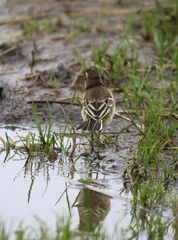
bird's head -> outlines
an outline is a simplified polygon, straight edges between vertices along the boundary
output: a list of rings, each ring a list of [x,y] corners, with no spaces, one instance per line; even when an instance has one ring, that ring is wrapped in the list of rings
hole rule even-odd
[[[92,87],[99,86],[97,85],[102,85],[103,87],[103,83],[100,76],[99,71],[96,67],[92,67],[88,68],[85,72],[85,88],[88,89]]]

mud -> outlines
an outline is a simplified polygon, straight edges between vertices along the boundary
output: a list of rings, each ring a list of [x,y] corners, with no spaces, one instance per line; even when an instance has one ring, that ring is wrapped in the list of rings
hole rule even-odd
[[[117,5],[117,0],[110,3],[106,1],[92,1],[91,5],[78,1],[68,2],[58,1],[50,1],[50,8],[48,3],[37,1],[31,1],[24,3],[21,1],[5,1],[1,9],[0,36],[0,62],[1,60],[0,73],[1,101],[0,108],[1,112],[0,121],[6,123],[11,123],[24,124],[32,121],[31,106],[27,102],[35,100],[58,100],[66,98],[70,98],[73,93],[70,87],[75,76],[81,68],[76,60],[76,53],[78,52],[85,58],[90,58],[92,52],[91,45],[100,43],[104,41],[108,41],[112,39],[113,43],[118,43],[122,37],[123,31],[117,29],[111,33],[106,30],[112,25],[113,30],[118,23],[123,27],[125,22],[127,21],[128,15],[121,14],[123,9],[127,9],[129,5],[138,8],[147,7],[152,1],[146,1],[141,4],[137,1],[126,2]],[[107,20],[102,16],[96,17],[100,23],[105,19],[103,29],[107,29],[102,33],[96,29],[97,23],[91,28],[81,31],[76,27],[86,21],[85,17],[81,12],[90,12],[93,14],[98,11],[107,10],[112,12],[114,9],[121,11],[120,15],[112,17],[108,17]],[[30,26],[30,21],[41,20],[47,19],[50,23],[50,29],[32,29],[30,33],[25,33],[24,26]],[[148,62],[151,58],[152,52],[151,48],[146,47],[146,49],[142,47],[140,57],[140,61]],[[49,107],[55,122],[62,122],[62,117],[60,111],[55,104]],[[74,108],[72,113],[75,117],[79,115],[78,108]],[[42,112],[45,120],[46,120],[46,112]],[[87,16],[88,20],[92,20],[92,16]],[[82,16],[75,19],[75,14]],[[53,78],[50,83],[50,75]],[[69,105],[64,107],[68,109]]]
[[[32,102],[37,101],[37,114],[43,124],[47,123],[49,119],[53,122],[54,131],[58,132],[61,128],[65,127],[66,119],[63,112],[59,106],[60,102],[74,127],[80,123],[81,119],[77,98],[81,96],[81,91],[75,92],[71,87],[74,80],[81,69],[77,56],[77,52],[90,63],[92,52],[92,45],[112,40],[113,45],[120,43],[124,32],[124,27],[131,13],[127,9],[135,9],[137,15],[140,9],[150,7],[154,2],[150,0],[140,1],[136,0],[130,1],[109,1],[104,0],[94,1],[53,1],[37,1],[5,0],[0,2],[0,126],[0,136],[5,139],[5,131],[13,138],[17,138],[17,132],[23,135],[29,131],[34,131],[35,125],[32,115]],[[102,197],[101,207],[104,213],[97,222],[104,221],[107,230],[112,232],[115,225],[119,223],[119,234],[129,226],[132,216],[131,212],[132,208],[129,202],[131,197],[123,184],[123,173],[132,158],[138,142],[141,137],[133,125],[125,132],[121,134],[115,143],[101,150],[102,160],[98,168],[97,162],[93,161],[92,156],[88,156],[87,160],[82,156],[73,169],[68,161],[61,162],[61,156],[53,163],[46,162],[40,166],[36,162],[24,169],[26,156],[17,155],[12,152],[12,158],[5,162],[5,151],[0,152],[0,182],[5,184],[1,184],[1,195],[3,192],[3,198],[1,198],[0,217],[9,224],[13,221],[17,223],[22,220],[27,224],[36,225],[35,214],[53,229],[55,221],[55,214],[61,213],[68,214],[71,210],[75,228],[85,228],[85,223],[82,219],[82,209],[78,205],[71,207],[74,203],[82,198],[82,191],[100,202]],[[141,68],[157,62],[152,57],[154,51],[153,46],[143,42],[141,36],[133,34],[128,41],[134,45],[138,53]],[[119,132],[131,123],[115,115],[112,124],[108,127],[107,132]],[[89,185],[98,189],[107,190],[107,194],[99,193],[80,183],[91,178],[94,183]],[[115,99],[120,103],[124,100],[122,92],[114,92]],[[30,21],[41,20],[40,26],[32,26]],[[75,93],[76,98],[71,107],[71,100]],[[60,197],[65,190],[67,185],[67,192],[60,200]],[[108,197],[108,192],[112,195],[117,197]],[[96,15],[97,23],[92,19]],[[66,201],[68,193],[70,201]],[[121,109],[118,104],[116,109]],[[79,149],[76,155],[81,153]]]

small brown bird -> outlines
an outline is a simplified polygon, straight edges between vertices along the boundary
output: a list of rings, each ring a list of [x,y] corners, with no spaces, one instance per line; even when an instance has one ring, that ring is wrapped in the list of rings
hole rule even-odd
[[[104,84],[100,76],[96,67],[92,67],[86,70],[85,87],[83,98],[84,102],[84,105],[81,111],[81,114],[84,121],[77,129],[81,129],[85,131],[101,131],[108,126],[111,122],[113,118],[115,110],[115,104],[113,96],[111,92]]]
[[[109,212],[111,203],[110,202],[111,198],[99,192],[93,191],[89,189],[85,188],[82,188],[76,198],[74,204],[73,202],[73,207],[77,207],[78,208],[79,218],[79,229],[85,231],[89,231],[93,230],[98,226],[100,222],[104,220],[108,213]]]

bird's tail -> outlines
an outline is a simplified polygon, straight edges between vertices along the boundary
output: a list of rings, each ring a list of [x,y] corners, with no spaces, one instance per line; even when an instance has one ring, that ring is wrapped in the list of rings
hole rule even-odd
[[[102,119],[101,121],[97,121],[91,118],[90,118],[84,122],[79,126],[78,125],[77,130],[81,129],[85,131],[101,131],[102,129]]]

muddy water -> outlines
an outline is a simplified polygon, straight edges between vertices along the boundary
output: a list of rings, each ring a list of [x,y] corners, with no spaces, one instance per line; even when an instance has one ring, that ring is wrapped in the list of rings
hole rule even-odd
[[[128,239],[133,233],[127,230],[133,224],[134,214],[134,209],[131,203],[133,197],[127,188],[123,188],[123,183],[122,174],[125,166],[118,156],[118,167],[115,160],[113,166],[110,158],[117,156],[111,153],[103,158],[100,163],[100,167],[97,167],[96,161],[91,162],[91,159],[85,160],[81,157],[74,166],[64,156],[59,154],[55,162],[51,162],[47,159],[42,162],[37,158],[27,164],[27,157],[23,151],[17,153],[12,150],[7,158],[6,151],[1,151],[0,156],[0,194],[1,198],[0,205],[0,217],[4,222],[11,235],[10,239],[14,239],[15,235],[14,233],[21,222],[25,226],[30,226],[39,229],[39,222],[40,220],[48,226],[52,232],[55,229],[57,218],[62,216],[69,217],[72,223],[72,229],[87,230],[91,230],[91,226],[87,223],[92,222],[95,227],[102,222],[105,232],[113,239]],[[36,132],[36,129],[26,129],[15,126],[0,127],[0,133],[1,139],[5,139],[5,133],[15,141],[19,140],[19,136],[24,136],[29,132]],[[172,239],[173,231],[170,227],[165,239]],[[140,232],[139,239],[148,239],[144,232]],[[165,211],[165,219],[171,215],[170,209]],[[68,144],[67,137],[63,142]],[[0,146],[3,150],[3,145],[1,140]],[[16,146],[22,146],[21,142]]]
[[[13,232],[21,221],[26,225],[37,227],[38,225],[37,217],[47,224],[51,229],[54,229],[57,217],[55,216],[68,216],[71,212],[72,224],[73,228],[85,229],[87,224],[82,215],[86,207],[87,210],[87,201],[85,207],[85,199],[91,199],[91,203],[88,210],[93,214],[92,218],[98,223],[103,222],[107,232],[111,235],[117,225],[118,234],[124,228],[129,225],[131,219],[130,210],[130,195],[123,194],[119,195],[123,187],[121,175],[114,173],[108,174],[100,169],[93,169],[80,158],[75,165],[75,171],[72,170],[72,166],[66,161],[61,164],[60,159],[53,163],[45,163],[39,167],[37,158],[29,167],[24,167],[26,159],[25,155],[17,155],[13,150],[5,161],[6,152],[4,150],[0,155],[0,194],[1,198],[0,211],[1,218],[5,222],[7,227],[10,228],[12,238]],[[17,134],[22,136],[30,130],[15,129],[15,131],[7,129],[1,128],[0,133],[1,138],[5,139],[5,131],[12,139],[17,140]],[[89,180],[94,182],[85,187],[81,182]],[[96,206],[102,210],[100,215],[95,214],[97,211]]]
[[[8,21],[12,23],[0,24],[0,54],[15,47],[13,51],[2,55],[0,61],[0,89],[2,93],[0,105],[0,122],[6,124],[25,124],[25,129],[9,126],[0,128],[0,137],[4,138],[6,131],[13,139],[17,139],[17,134],[22,135],[35,129],[26,129],[26,126],[30,127],[32,123],[32,111],[30,102],[36,100],[59,100],[74,96],[70,87],[75,74],[80,70],[80,65],[71,65],[76,59],[76,49],[85,59],[90,59],[92,51],[92,45],[102,43],[106,40],[110,40],[117,45],[122,38],[122,31],[118,31],[118,23],[124,26],[128,20],[128,16],[107,17],[104,27],[109,30],[111,26],[116,29],[113,33],[107,31],[102,34],[96,31],[95,27],[85,32],[72,36],[74,29],[67,25],[73,25],[73,20],[69,13],[73,13],[91,10],[114,9],[126,9],[135,6],[139,7],[151,4],[152,0],[138,1],[121,1],[122,5],[117,5],[115,0],[109,2],[105,0],[97,1],[73,1],[47,1],[35,0],[31,1],[13,0],[0,0],[1,21]],[[131,150],[136,148],[139,139],[138,132],[132,128],[130,132],[119,135],[117,145],[117,150],[112,148],[102,149],[103,158],[98,168],[96,162],[81,158],[76,161],[75,170],[66,158],[59,154],[58,159],[52,163],[48,161],[40,165],[38,158],[24,168],[27,157],[24,153],[19,155],[12,151],[4,163],[6,153],[0,149],[0,216],[10,230],[13,238],[13,232],[21,220],[26,225],[38,227],[37,216],[53,230],[56,222],[56,215],[62,216],[71,214],[73,228],[85,229],[86,222],[81,218],[88,205],[84,198],[91,199],[91,206],[88,206],[90,212],[96,213],[95,205],[100,208],[102,214],[98,217],[91,214],[91,218],[95,219],[96,223],[103,222],[106,231],[111,235],[116,225],[118,233],[116,239],[124,239],[120,237],[122,230],[128,228],[133,218],[133,210],[130,201],[132,197],[130,193],[121,192],[123,188],[122,174],[132,157]],[[49,18],[54,29],[38,33],[32,32],[33,37],[24,35],[23,24],[15,20],[26,15],[30,20],[32,16],[38,16],[44,13]],[[38,115],[42,117],[45,124],[51,116],[55,125],[67,122],[57,104],[50,105],[44,104],[36,110]],[[137,46],[136,50],[139,56],[141,64],[153,64],[153,57],[154,53],[151,45],[146,44],[143,46],[142,38],[131,39]],[[51,88],[48,83],[35,79],[28,79],[26,75],[30,73],[35,74],[37,70],[43,72],[47,70],[48,74],[58,72],[59,88]],[[65,105],[64,109],[76,127],[78,125],[79,107],[74,107],[71,113],[71,106]],[[114,118],[109,130],[118,132],[129,124],[121,118]],[[67,22],[59,18],[60,11],[68,18]],[[35,62],[32,70],[32,50],[35,51]],[[91,184],[83,185],[81,180],[93,180]],[[123,97],[120,92],[114,97],[120,101]],[[172,239],[171,229],[165,239]],[[148,239],[145,235],[141,233],[139,239]],[[79,17],[79,23],[86,20]],[[168,209],[168,215],[172,214]]]

